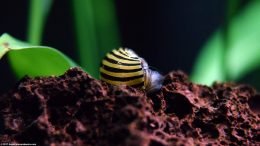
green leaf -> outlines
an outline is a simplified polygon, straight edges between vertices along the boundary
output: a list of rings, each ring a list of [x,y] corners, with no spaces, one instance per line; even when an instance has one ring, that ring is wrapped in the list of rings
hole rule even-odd
[[[230,29],[230,47],[227,53],[227,64],[229,78],[233,80],[237,80],[244,76],[246,74],[260,66],[260,10],[260,1],[252,1],[247,7],[243,13],[242,13],[232,21]]]
[[[234,80],[239,80],[244,75],[260,66],[260,10],[260,1],[251,1],[244,9],[230,21],[228,40],[228,48],[224,48],[226,47],[224,39],[225,39],[225,35],[223,35],[223,31],[218,31],[213,35],[202,49],[194,66],[192,76],[192,80],[204,84],[210,84],[217,80],[225,80],[229,79]],[[216,53],[217,52],[222,52],[222,54]],[[225,61],[223,64],[223,59]]]
[[[95,23],[97,28],[96,31],[98,38],[99,52],[102,59],[105,55],[107,53],[113,49],[121,46],[120,43],[117,21],[115,9],[115,1],[111,0],[102,0],[96,1],[98,0],[92,0],[93,2],[94,9]]]
[[[97,78],[99,75],[99,69],[100,63],[105,53],[111,50],[120,46],[120,42],[118,34],[116,17],[114,5],[114,1],[108,0],[102,0],[98,1],[94,0],[73,0],[72,3],[74,15],[75,21],[74,19],[75,24],[76,36],[78,51],[79,61],[81,66],[85,67],[89,73],[93,76]]]
[[[93,5],[92,0],[72,0],[73,7],[76,36],[78,52],[79,62],[81,66],[85,67],[90,74],[95,77],[98,77],[99,72],[98,71],[99,66],[100,62],[100,59],[98,47],[98,43],[96,31],[95,18],[93,12]]]
[[[228,21],[236,14],[241,3],[241,0],[228,0],[226,1],[227,5],[226,3],[227,7],[227,13],[226,16],[227,14],[226,18],[227,16],[227,21]]]
[[[30,0],[30,6],[28,24],[27,33],[27,41],[32,44],[36,45],[40,45],[42,39],[42,35],[45,22],[48,14],[50,10],[52,4],[52,0]]]
[[[213,81],[224,81],[225,79],[225,69],[222,64],[223,63],[221,59],[223,59],[224,53],[223,55],[224,51],[222,48],[224,48],[224,42],[222,38],[221,39],[221,35],[220,31],[219,31],[215,33],[214,37],[210,39],[200,53],[195,65],[193,71],[191,78],[192,81],[208,85],[212,84]]]
[[[26,75],[33,76],[31,77],[38,76],[62,75],[65,71],[71,67],[77,66],[75,63],[66,56],[59,51],[55,49],[50,47],[40,46],[35,46],[25,43],[14,38],[7,34],[3,34],[0,38],[0,60],[6,53],[8,56],[8,58],[11,66],[18,78],[20,78]]]

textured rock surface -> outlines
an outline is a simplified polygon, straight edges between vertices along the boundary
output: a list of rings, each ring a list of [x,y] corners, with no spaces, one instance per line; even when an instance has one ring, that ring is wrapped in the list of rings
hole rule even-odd
[[[194,84],[189,81],[187,76],[181,72],[170,72],[165,78],[162,89],[158,92],[147,95],[144,91],[125,86],[112,86],[98,80],[93,79],[77,67],[68,71],[62,76],[58,77],[38,78],[33,79],[29,78],[25,78],[19,82],[15,88],[5,95],[0,96],[0,141],[14,143],[36,143],[39,145],[76,145],[99,146],[116,146],[116,145],[139,146],[198,145],[260,145],[259,116],[259,100],[260,96],[253,88],[243,85],[217,83],[210,87]]]

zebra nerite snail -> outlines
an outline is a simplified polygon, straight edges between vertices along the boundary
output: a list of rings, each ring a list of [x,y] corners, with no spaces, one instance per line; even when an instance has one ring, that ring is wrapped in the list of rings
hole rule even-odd
[[[114,85],[127,85],[144,89],[149,92],[157,90],[161,88],[163,80],[163,76],[159,73],[156,71],[149,69],[149,67],[146,61],[142,58],[137,55],[133,50],[126,48],[118,48],[120,49],[115,49],[108,53],[102,61],[100,69],[100,74],[101,80]]]

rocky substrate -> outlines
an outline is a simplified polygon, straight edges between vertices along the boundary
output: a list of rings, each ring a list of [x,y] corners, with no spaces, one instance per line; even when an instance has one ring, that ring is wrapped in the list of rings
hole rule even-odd
[[[252,88],[246,85],[240,85],[229,83],[216,83],[211,87],[195,84],[189,81],[187,75],[179,71],[175,72],[171,72],[165,76],[163,87],[158,92],[147,94],[143,91],[127,86],[113,86],[93,78],[79,68],[74,68],[69,70],[63,75],[59,77],[33,78],[24,77],[9,93],[0,96],[0,139],[1,143],[34,143],[38,145],[75,145],[98,146],[162,146],[185,145],[189,146],[196,145],[260,145],[259,116],[259,101],[260,95]]]

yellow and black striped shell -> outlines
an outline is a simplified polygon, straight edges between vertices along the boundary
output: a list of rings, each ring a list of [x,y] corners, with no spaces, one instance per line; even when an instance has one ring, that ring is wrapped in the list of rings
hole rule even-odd
[[[160,80],[160,83],[162,78],[160,74],[149,69],[148,65],[144,59],[138,56],[135,52],[130,49],[124,48],[118,48],[120,49],[115,49],[108,53],[102,61],[100,69],[100,74],[101,80],[114,85],[127,85],[135,87],[139,87],[148,90],[155,87],[158,88],[157,84],[158,84]]]

